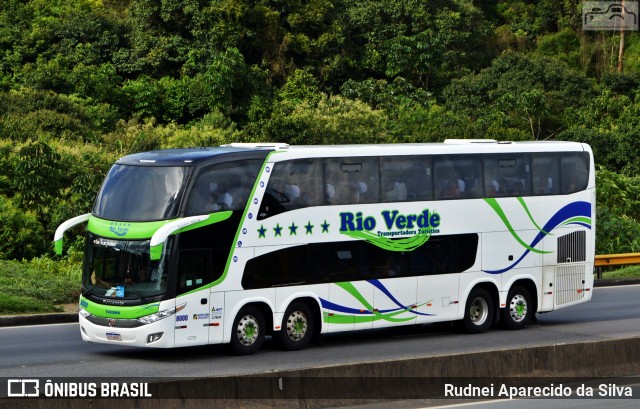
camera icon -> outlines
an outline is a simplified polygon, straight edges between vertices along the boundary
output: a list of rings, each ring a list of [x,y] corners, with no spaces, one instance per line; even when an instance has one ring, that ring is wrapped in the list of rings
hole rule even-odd
[[[638,29],[638,1],[623,2],[589,1],[583,3],[583,30],[613,30],[617,31],[624,30],[626,31]]]
[[[8,379],[8,397],[38,397],[40,393],[39,388],[39,379]]]

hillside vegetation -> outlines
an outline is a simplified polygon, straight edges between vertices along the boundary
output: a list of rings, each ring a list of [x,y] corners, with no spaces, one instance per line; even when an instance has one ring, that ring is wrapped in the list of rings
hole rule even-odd
[[[640,34],[582,30],[580,0],[509,1],[493,0],[276,0],[1,0],[0,7],[0,259],[24,261],[23,268],[34,268],[32,260],[54,259],[51,241],[56,226],[66,219],[89,211],[100,183],[113,161],[128,153],[158,148],[217,145],[230,142],[276,141],[297,144],[413,142],[441,141],[447,138],[492,138],[500,140],[565,140],[587,142],[593,147],[598,168],[598,253],[640,251],[640,71]],[[70,237],[71,254],[64,263],[78,266],[82,230],[76,230],[77,238]],[[1,271],[15,271],[15,264],[4,264]]]

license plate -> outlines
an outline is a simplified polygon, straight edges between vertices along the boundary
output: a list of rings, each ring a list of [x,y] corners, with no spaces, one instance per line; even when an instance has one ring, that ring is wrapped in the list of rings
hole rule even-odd
[[[122,341],[121,334],[115,333],[106,333],[106,336],[107,340],[118,341]]]

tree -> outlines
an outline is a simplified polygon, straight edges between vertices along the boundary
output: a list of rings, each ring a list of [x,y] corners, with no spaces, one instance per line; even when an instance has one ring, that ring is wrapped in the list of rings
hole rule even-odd
[[[544,139],[555,136],[574,115],[575,110],[583,106],[591,94],[592,84],[581,74],[571,70],[556,60],[542,57],[526,56],[515,53],[506,53],[494,60],[491,66],[478,73],[454,80],[444,91],[443,95],[448,109],[466,116],[472,121],[478,121],[488,131],[499,134],[528,134],[530,139]]]

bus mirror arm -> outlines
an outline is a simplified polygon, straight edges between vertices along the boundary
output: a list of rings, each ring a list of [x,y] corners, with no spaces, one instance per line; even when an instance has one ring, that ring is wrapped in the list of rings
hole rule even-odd
[[[87,213],[70,219],[62,223],[56,230],[54,236],[54,247],[56,255],[62,255],[63,245],[63,238],[64,232],[73,227],[79,224],[86,222],[90,217],[92,213]]]
[[[172,234],[178,233],[185,230],[185,228],[189,227],[193,228],[198,227],[192,225],[204,222],[209,223],[217,221],[222,216],[228,218],[233,213],[229,211],[227,212],[221,212],[217,214],[193,216],[176,220],[165,225],[158,229],[153,235],[150,241],[150,259],[154,261],[160,260],[162,254],[163,246],[167,238]]]

